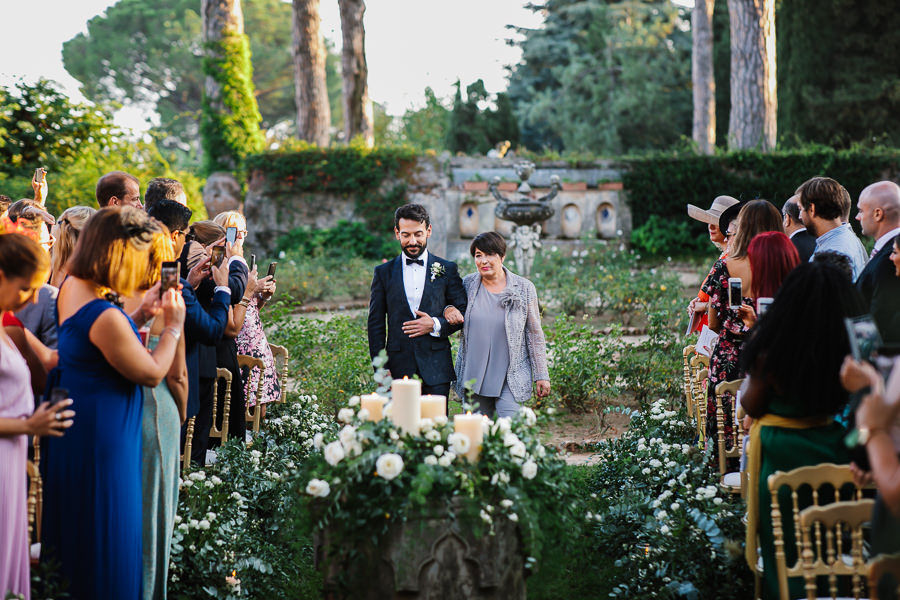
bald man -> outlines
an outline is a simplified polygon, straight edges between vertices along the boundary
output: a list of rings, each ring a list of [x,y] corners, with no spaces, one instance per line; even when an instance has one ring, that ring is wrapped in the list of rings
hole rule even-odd
[[[900,186],[891,181],[881,181],[868,186],[861,192],[858,202],[858,213],[856,218],[860,223],[864,235],[875,239],[875,244],[869,260],[857,280],[856,284],[877,324],[883,339],[886,343],[900,344],[900,320],[894,318],[900,303],[900,279],[896,275],[894,266],[889,257],[892,251],[893,239],[900,234]]]

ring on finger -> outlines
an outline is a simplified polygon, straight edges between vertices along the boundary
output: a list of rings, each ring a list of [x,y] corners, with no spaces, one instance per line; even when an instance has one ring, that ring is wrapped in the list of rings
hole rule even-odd
[[[55,420],[58,421],[62,421],[62,416],[60,412],[56,412],[58,413],[55,413]]]

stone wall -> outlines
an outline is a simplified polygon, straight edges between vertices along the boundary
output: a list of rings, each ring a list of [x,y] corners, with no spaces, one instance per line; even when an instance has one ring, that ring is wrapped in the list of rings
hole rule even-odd
[[[433,234],[428,246],[437,254],[453,259],[468,255],[469,240],[480,232],[492,230],[508,235],[513,223],[495,218],[494,213],[496,202],[487,189],[487,183],[494,177],[501,177],[501,193],[512,197],[518,181],[513,167],[520,159],[494,159],[445,156],[441,158],[421,157],[407,176],[407,201],[423,204],[432,217]],[[620,182],[620,171],[613,162],[600,161],[572,166],[564,162],[540,162],[529,181],[538,197],[548,194],[551,175],[559,175],[564,187],[551,203],[556,210],[554,216],[542,224],[543,237],[555,245],[579,245],[583,237],[618,238],[628,239],[631,229],[631,216]],[[249,232],[247,244],[261,253],[272,253],[279,237],[298,227],[329,228],[341,220],[360,220],[355,213],[356,199],[351,196],[304,192],[274,194],[263,173],[257,171],[251,174],[244,206]],[[385,181],[382,188],[391,189],[399,181]]]

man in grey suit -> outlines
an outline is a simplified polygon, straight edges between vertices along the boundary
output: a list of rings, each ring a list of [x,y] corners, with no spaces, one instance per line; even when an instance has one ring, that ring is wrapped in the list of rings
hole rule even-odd
[[[811,235],[800,219],[799,195],[794,195],[786,201],[782,208],[783,224],[786,233],[791,240],[798,252],[801,264],[808,262],[815,249],[816,243],[815,237]]]

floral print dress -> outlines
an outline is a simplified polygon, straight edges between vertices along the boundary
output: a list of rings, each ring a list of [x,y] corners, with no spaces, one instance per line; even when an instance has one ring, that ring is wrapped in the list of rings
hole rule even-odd
[[[745,337],[749,330],[744,324],[737,310],[729,308],[728,289],[728,280],[730,276],[724,258],[716,262],[703,287],[703,291],[710,296],[710,305],[718,314],[721,325],[718,340],[710,358],[708,385],[706,433],[708,440],[716,440],[717,426],[715,411],[715,388],[720,383],[741,378],[743,374],[739,368],[739,357]],[[728,397],[723,400],[723,409],[725,416],[725,436],[731,436],[733,429],[732,419],[726,416],[733,414],[732,398]],[[752,298],[742,297],[742,303],[752,306]]]
[[[236,340],[238,353],[244,355],[251,356],[262,360],[265,366],[263,374],[258,373],[258,369],[253,369],[247,376],[250,381],[245,381],[245,387],[248,391],[246,401],[247,406],[255,406],[257,402],[256,394],[259,377],[263,377],[262,396],[259,402],[263,404],[278,400],[280,393],[280,386],[273,356],[262,325],[258,305],[258,300],[255,296],[247,308],[244,324]]]

